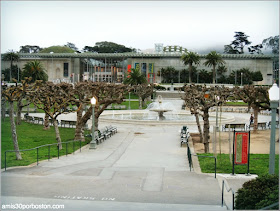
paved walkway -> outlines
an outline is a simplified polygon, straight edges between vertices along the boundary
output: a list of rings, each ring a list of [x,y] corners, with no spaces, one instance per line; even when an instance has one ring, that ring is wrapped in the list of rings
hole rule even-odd
[[[206,175],[189,172],[185,148],[180,148],[179,137],[177,127],[167,126],[156,127],[146,126],[124,126],[118,125],[119,132],[98,146],[96,150],[91,150],[86,147],[79,153],[58,159],[40,162],[39,166],[16,168],[11,168],[2,173],[2,204],[8,203],[31,202],[36,203],[43,202],[64,204],[66,209],[73,209],[81,206],[81,210],[112,210],[173,210],[196,209],[200,210],[221,209],[221,191],[217,180],[211,175]]]
[[[216,180],[213,174],[203,174],[189,171],[185,147],[180,148],[179,133],[179,126],[165,125],[138,125],[118,124],[118,133],[98,146],[96,150],[90,150],[87,145],[80,152],[65,157],[55,158],[50,161],[42,161],[38,166],[11,168],[1,174],[2,184],[2,204],[14,203],[53,204],[65,204],[65,210],[226,210],[221,207],[221,184],[223,179],[227,180],[229,184],[237,190],[244,182],[253,178],[244,176],[229,177],[229,175],[218,175]],[[232,207],[232,197],[227,193],[225,197],[228,207]],[[109,123],[99,123],[101,128]]]

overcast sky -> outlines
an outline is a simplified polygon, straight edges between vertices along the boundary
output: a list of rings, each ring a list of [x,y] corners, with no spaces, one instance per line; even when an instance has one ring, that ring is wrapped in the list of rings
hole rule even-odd
[[[54,45],[63,45],[71,41],[80,49],[87,45],[94,46],[96,42],[109,41],[142,50],[153,48],[155,43],[161,43],[165,45],[180,45],[190,50],[209,49],[221,48],[232,41],[235,31],[241,31],[248,35],[252,45],[260,44],[264,38],[279,35],[279,1],[18,1],[17,1],[1,1],[1,53],[11,50],[19,51],[21,45],[38,45],[42,47],[48,47]]]

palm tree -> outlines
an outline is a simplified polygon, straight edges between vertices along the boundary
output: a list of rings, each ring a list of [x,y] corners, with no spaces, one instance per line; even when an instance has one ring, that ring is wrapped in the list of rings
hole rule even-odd
[[[135,85],[147,83],[147,80],[145,75],[141,73],[139,69],[134,69],[132,68],[130,73],[128,75],[124,82],[126,84]]]
[[[204,66],[205,65],[210,67],[213,66],[213,85],[216,82],[217,78],[216,69],[215,71],[216,66],[220,64],[224,64],[225,62],[222,58],[222,56],[215,51],[211,51],[206,57],[206,62],[204,62]]]
[[[10,61],[10,74],[9,81],[12,81],[12,77],[11,74],[13,65],[13,61],[18,61],[19,59],[19,58],[18,54],[13,51],[10,51],[4,54],[2,59],[5,61]]]
[[[25,64],[23,70],[23,77],[32,77],[32,78],[31,82],[35,82],[37,80],[41,80],[46,81],[48,80],[48,76],[43,66],[40,62],[35,60],[36,61],[31,61]]]
[[[189,65],[189,83],[192,83],[192,78],[191,80],[192,72],[192,65],[194,64],[198,65],[200,62],[200,58],[198,54],[193,52],[188,52],[181,57],[181,58],[183,61],[185,65]]]

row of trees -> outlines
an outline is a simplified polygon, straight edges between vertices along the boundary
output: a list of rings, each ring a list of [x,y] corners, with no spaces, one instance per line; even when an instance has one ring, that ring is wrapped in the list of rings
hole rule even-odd
[[[234,70],[228,75],[226,75],[227,69],[227,68],[223,65],[217,67],[217,83],[228,84],[241,84],[241,74],[242,76],[242,85],[246,84],[248,85],[253,84],[254,81],[262,81],[263,79],[262,73],[259,71],[253,72],[255,71],[251,71],[247,68],[243,68],[238,70]],[[165,83],[190,83],[190,81],[189,76],[190,78],[189,70],[185,69],[181,70],[177,70],[173,67],[169,67],[165,68],[162,68],[158,73],[157,75],[162,77],[162,82]],[[213,71],[208,71],[204,69],[197,69],[196,67],[192,67],[192,70],[191,81],[197,83],[212,83],[212,81]]]
[[[119,104],[123,102],[125,95],[129,92],[133,92],[139,96],[139,101],[142,102],[153,93],[153,86],[148,84],[135,85],[133,86],[121,84],[114,84],[86,81],[88,82],[81,82],[74,84],[63,83],[57,84],[50,82],[36,81],[32,84],[32,77],[24,79],[21,84],[16,83],[16,85],[11,87],[3,86],[2,96],[9,104],[9,111],[12,134],[14,146],[14,150],[16,151],[16,158],[21,160],[21,155],[19,149],[16,132],[16,125],[14,121],[14,103],[17,103],[17,114],[16,123],[20,125],[21,114],[22,108],[32,103],[38,108],[43,110],[45,113],[44,130],[49,129],[49,120],[52,121],[54,126],[59,149],[62,149],[61,139],[60,136],[57,119],[62,114],[66,114],[72,112],[77,112],[77,122],[75,132],[75,140],[80,140],[84,141],[84,133],[83,128],[92,115],[92,105],[90,104],[90,100],[93,96],[98,100],[94,107],[95,113],[95,127],[98,131],[98,119],[101,114],[110,104],[115,103]],[[25,99],[28,103],[23,104],[23,99]]]
[[[262,48],[268,48],[272,49],[272,54],[279,54],[279,35],[269,37],[265,39],[260,43],[256,45],[249,45],[252,43],[249,39],[249,36],[242,32],[235,32],[234,39],[230,44],[224,46],[224,53],[231,54],[244,54],[246,49],[245,50],[245,46],[250,54],[262,54]],[[134,48],[128,47],[113,42],[103,41],[101,42],[96,42],[94,46],[85,46],[82,50],[82,52],[109,53],[115,53],[134,52],[138,51]],[[81,52],[74,43],[68,42],[66,45],[60,46],[52,46],[47,48],[43,48],[39,46],[35,45],[27,45],[21,46],[19,52],[22,53],[47,53],[51,52],[60,53],[66,53]],[[163,52],[183,52],[188,53],[187,49],[181,46],[167,46],[163,48]]]
[[[255,54],[254,53],[258,54],[262,54],[262,50],[260,50],[264,47],[267,48],[271,48],[273,54],[279,54],[279,35],[275,36],[272,36],[263,40],[262,43],[258,44],[254,46],[249,46],[252,42],[247,39],[250,37],[243,32],[235,32],[234,38],[235,38],[229,45],[225,45],[224,48],[224,53],[231,54],[244,54],[244,50],[245,46],[248,46],[248,52],[251,54]]]
[[[16,128],[13,117],[14,113],[14,103],[17,102],[17,124],[20,124],[20,116],[22,108],[32,102],[38,108],[44,110],[45,116],[44,129],[49,129],[49,119],[53,122],[55,129],[57,141],[60,149],[62,148],[57,119],[59,115],[73,112],[77,112],[77,122],[75,132],[75,140],[84,140],[84,136],[83,129],[86,123],[92,117],[92,106],[89,101],[93,97],[97,98],[97,103],[94,108],[95,112],[95,128],[98,129],[98,119],[101,114],[110,104],[115,103],[119,104],[124,101],[125,95],[129,92],[133,92],[139,96],[140,107],[146,98],[152,95],[154,87],[148,83],[134,85],[116,84],[112,84],[88,81],[74,84],[63,83],[57,84],[50,82],[36,81],[33,84],[31,78],[27,78],[20,83],[10,87],[3,87],[2,96],[9,102],[9,106],[11,126],[14,145],[14,149],[18,151],[19,148],[17,143]],[[241,99],[248,104],[248,108],[254,108],[254,131],[257,131],[258,114],[261,109],[269,109],[268,87],[256,87],[251,85],[247,85],[242,88],[236,87],[232,89],[223,86],[207,87],[204,85],[197,85],[191,84],[184,87],[185,95],[183,99],[193,115],[195,115],[201,139],[205,146],[205,152],[209,152],[209,111],[211,107],[223,105],[228,100]],[[203,127],[200,127],[199,116],[203,116]],[[17,159],[21,159],[20,153],[17,152]],[[25,98],[27,103],[23,104]]]
[[[27,77],[31,77],[33,82],[37,80],[41,80],[46,81],[48,80],[48,76],[45,69],[42,64],[38,61],[37,60],[28,62],[24,65],[23,70],[23,71],[16,65],[13,63],[19,61],[19,57],[17,53],[11,51],[3,55],[2,59],[5,61],[10,61],[10,68],[4,69],[1,74],[4,74],[4,78],[2,78],[2,80],[9,81],[11,82],[13,78],[15,78],[19,81],[24,78]]]
[[[185,102],[186,107],[190,109],[191,114],[195,116],[201,141],[203,142],[204,146],[204,150],[206,153],[209,152],[209,130],[210,126],[209,121],[209,111],[211,107],[217,106],[221,106],[225,104],[227,100],[241,99],[248,104],[248,109],[251,108],[254,110],[254,132],[256,132],[258,127],[258,115],[259,111],[265,109],[269,109],[270,105],[268,91],[268,87],[258,87],[251,85],[247,85],[242,88],[238,87],[235,87],[231,89],[223,86],[207,87],[204,85],[195,85],[194,84],[185,86],[185,94],[183,98],[182,98]],[[199,120],[200,115],[203,119],[203,129],[201,126]]]
[[[132,52],[136,52],[136,48],[130,48],[123,45],[112,42],[104,41],[100,42],[96,42],[94,46],[85,46],[82,51],[84,52],[103,53],[119,53]],[[34,45],[29,45],[21,46],[19,52],[22,53],[48,53],[52,52],[57,53],[72,53],[76,52],[81,53],[81,51],[77,48],[75,44],[70,42],[66,42],[68,43],[62,46],[52,46],[45,48],[41,48],[40,46]]]
[[[205,60],[204,65],[211,67],[212,67],[212,74],[213,72],[212,79],[212,84],[217,83],[217,76],[216,69],[218,65],[221,65],[225,63],[225,62],[222,58],[222,56],[215,51],[211,51],[206,57],[206,62]],[[188,52],[181,57],[181,58],[184,64],[190,66],[188,67],[189,75],[189,83],[192,83],[192,72],[194,63],[196,65],[198,65],[200,62],[200,56],[196,53],[192,52]]]

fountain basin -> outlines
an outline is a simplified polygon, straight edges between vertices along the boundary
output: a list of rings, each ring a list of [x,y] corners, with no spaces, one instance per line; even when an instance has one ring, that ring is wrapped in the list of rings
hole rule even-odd
[[[116,110],[114,111],[107,111],[103,112],[99,118],[100,122],[113,123],[111,124],[116,123],[131,124],[135,125],[136,124],[158,124],[179,125],[183,125],[181,124],[190,125],[196,125],[195,117],[187,111],[182,111],[172,112],[172,114],[165,113],[165,119],[160,121],[159,122],[158,114],[154,111],[154,115],[150,115],[149,111],[143,110]],[[229,123],[234,121],[235,120],[234,116],[229,115],[227,114],[223,114],[221,120],[221,124]],[[216,113],[210,113],[210,117],[209,120],[210,124],[215,124],[216,120]],[[200,123],[202,124],[204,120],[200,119]]]

